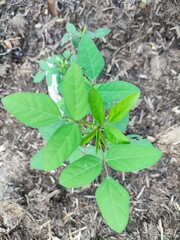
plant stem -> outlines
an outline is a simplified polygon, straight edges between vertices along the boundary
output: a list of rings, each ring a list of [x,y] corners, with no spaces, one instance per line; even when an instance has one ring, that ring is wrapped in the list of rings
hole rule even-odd
[[[63,119],[70,122],[71,121],[75,122],[74,121],[74,120],[69,117],[65,117],[61,118]]]
[[[62,118],[70,122],[71,121],[72,121],[80,125],[83,125],[84,127],[88,127],[94,130],[98,129],[99,126],[98,126],[94,124],[90,124],[86,122],[81,121],[77,121],[77,122],[69,117],[64,117]]]
[[[77,123],[87,127],[94,129],[97,127],[96,125],[87,123],[88,122],[79,122]]]
[[[109,174],[107,166],[105,160],[103,158],[103,162],[105,169],[107,177],[109,177]]]
[[[100,148],[102,152],[102,156],[103,160],[102,158],[104,166],[107,177],[109,177],[109,174],[107,166],[105,160],[104,153],[101,142],[100,143]]]
[[[51,13],[55,18],[57,15],[57,9],[56,4],[56,0],[47,0],[48,9],[49,13]]]

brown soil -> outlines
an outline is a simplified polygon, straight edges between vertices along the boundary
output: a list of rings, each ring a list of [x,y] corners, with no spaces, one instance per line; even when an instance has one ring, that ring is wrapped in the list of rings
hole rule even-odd
[[[102,219],[97,207],[94,196],[98,181],[84,189],[80,189],[72,191],[62,188],[58,183],[58,172],[46,173],[36,171],[29,169],[29,160],[44,143],[37,131],[27,127],[17,121],[0,105],[0,239],[5,240],[60,240],[79,240],[113,240],[117,239],[126,240],[176,240],[180,239],[179,213],[180,209],[179,196],[179,181],[178,176],[180,157],[180,63],[180,5],[179,0],[147,0],[147,5],[143,5],[140,1],[133,0],[65,1],[59,1],[59,20],[47,14],[46,1],[0,0],[0,98],[17,91],[46,92],[45,84],[33,84],[32,79],[38,68],[38,61],[46,58],[53,53],[60,53],[64,50],[59,46],[61,38],[65,31],[65,25],[67,21],[74,23],[79,28],[86,25],[88,29],[94,30],[99,27],[107,27],[113,30],[103,41],[96,41],[106,60],[106,69],[101,75],[101,80],[106,81],[113,79],[124,79],[138,86],[142,92],[141,98],[138,106],[131,114],[131,120],[127,132],[140,134],[147,138],[162,150],[164,154],[159,163],[147,170],[140,171],[136,173],[129,173],[124,176],[120,173],[113,172],[114,178],[124,185],[130,193],[131,199],[131,211],[129,223],[125,231],[121,234],[116,234],[109,229]],[[11,50],[7,55],[3,54],[8,50],[3,47],[4,40],[8,40],[15,48],[23,50],[24,57],[18,57]]]

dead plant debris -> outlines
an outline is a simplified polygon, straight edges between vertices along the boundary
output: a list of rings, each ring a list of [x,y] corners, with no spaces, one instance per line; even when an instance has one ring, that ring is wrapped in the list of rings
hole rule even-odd
[[[40,0],[34,1],[8,0],[0,2],[0,98],[18,91],[35,91],[46,92],[47,90],[44,84],[33,85],[32,78],[38,67],[37,63],[41,59],[45,59],[53,53],[60,53],[64,50],[59,46],[61,38],[65,31],[65,22],[70,21],[80,28],[85,25],[90,29],[94,30],[98,27],[107,27],[113,30],[105,41],[96,41],[105,56],[108,74],[101,73],[102,81],[108,81],[112,79],[124,79],[137,85],[142,91],[141,101],[132,114],[130,124],[127,133],[138,133],[146,137],[163,150],[164,155],[160,162],[151,169],[134,173],[117,173],[114,177],[127,188],[131,195],[131,217],[127,228],[120,236],[111,231],[103,221],[97,209],[94,194],[99,181],[83,190],[79,189],[69,192],[57,184],[58,171],[50,174],[29,170],[29,160],[37,150],[41,148],[44,144],[37,131],[21,125],[0,106],[0,232],[2,240],[47,240],[128,240],[180,240],[180,223],[179,180],[178,176],[180,157],[179,147],[180,121],[179,107],[180,103],[180,39],[179,35],[180,17],[180,4],[178,0],[156,1],[118,0],[72,1],[66,0],[58,2],[58,18],[53,18],[47,12],[47,1]],[[7,39],[13,48],[23,50],[24,56],[19,59],[13,57],[11,52],[2,45]]]

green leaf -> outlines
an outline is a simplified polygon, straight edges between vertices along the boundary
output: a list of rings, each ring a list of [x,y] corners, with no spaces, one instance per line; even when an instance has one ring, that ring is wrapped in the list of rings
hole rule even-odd
[[[107,138],[111,143],[116,144],[125,143],[129,143],[130,141],[125,135],[115,128],[111,126],[106,126],[104,127],[105,133],[105,134]]]
[[[68,41],[69,43],[70,35],[69,33],[65,33],[62,38],[61,41],[61,46],[64,46]]]
[[[68,161],[71,163],[74,162],[80,158],[86,155],[85,151],[84,153],[84,148],[79,147],[68,157]]]
[[[99,75],[104,67],[105,62],[103,57],[91,38],[89,36],[85,35],[83,35],[79,44],[78,51],[78,62],[81,67],[85,69],[85,74],[89,77],[91,81],[94,81]]]
[[[63,56],[61,55],[52,55],[49,59],[48,57],[48,62],[53,63],[60,64],[63,60]]]
[[[63,115],[69,117],[70,117],[68,112],[67,111],[67,110],[64,104],[62,104],[60,108],[60,111],[63,112]]]
[[[104,180],[100,185],[96,191],[96,200],[101,213],[104,219],[110,228],[118,233],[121,233],[125,228],[128,222],[129,216],[129,206],[130,198],[128,193],[124,187],[123,187],[110,177],[108,177],[104,179]]]
[[[114,82],[110,82],[99,84],[97,84],[94,86],[100,94],[104,103],[109,103],[118,102],[122,100],[130,95],[134,93],[140,92],[140,90],[134,85],[130,83],[123,81],[112,81]]]
[[[69,59],[71,55],[71,52],[69,50],[65,50],[67,51],[64,51],[63,56],[65,59]]]
[[[122,120],[115,122],[107,122],[107,125],[112,126],[119,130],[119,131],[124,132],[127,127],[129,120],[129,114],[125,115],[125,116]]]
[[[73,63],[69,69],[67,70],[63,83],[63,90],[64,100],[66,108],[73,119],[77,121],[81,120],[88,112],[88,94],[86,90],[86,87],[81,69],[80,68],[77,64],[78,63]]]
[[[78,188],[86,185],[90,183],[96,179],[100,174],[102,170],[102,161],[96,157],[91,155],[87,155],[83,157],[72,163],[63,170],[61,174],[59,179],[59,183],[65,187],[70,188]]]
[[[44,139],[48,141],[51,137],[56,131],[56,130],[62,126],[66,123],[66,121],[62,119],[63,120],[59,120],[49,125],[42,127],[38,129]]]
[[[100,149],[97,154],[96,152],[96,150],[95,146],[89,146],[85,148],[84,151],[85,153],[86,151],[86,154],[97,156],[98,158],[102,158],[102,152]]]
[[[77,149],[81,142],[81,133],[79,128],[77,124],[71,123],[72,124],[68,124],[64,125],[57,130],[52,136],[48,142],[44,150],[43,155],[43,163],[42,161],[43,170],[48,171],[55,169],[61,165],[73,152]]]
[[[53,74],[57,74],[55,75],[60,74],[60,72],[58,68],[59,67],[54,66],[56,67],[50,67],[49,69],[49,73]]]
[[[99,94],[96,89],[92,87],[89,93],[89,98],[92,114],[94,118],[98,123],[103,124],[105,117],[105,111],[103,102]]]
[[[43,60],[40,60],[39,64],[41,69],[45,71],[49,71],[49,66],[47,62]]]
[[[33,81],[34,83],[38,83],[42,81],[44,79],[45,75],[45,73],[43,72],[37,72],[35,76]]]
[[[90,82],[84,77],[85,85],[86,85],[86,89],[88,93],[88,95],[91,88]]]
[[[120,120],[123,119],[123,118],[133,107],[137,101],[139,97],[140,93],[138,92],[139,93],[135,93],[130,95],[111,108],[109,112],[108,119],[109,122],[115,122]]]
[[[81,142],[81,145],[84,145],[90,142],[96,135],[96,131],[93,131],[91,132],[84,137]]]
[[[66,29],[68,33],[70,33],[74,35],[76,32],[76,27],[71,23],[67,23],[66,25]]]
[[[46,81],[48,86],[51,86],[52,84],[52,75],[49,71],[46,77]]]
[[[121,144],[119,145],[113,146],[109,148],[108,153],[107,151],[106,161],[110,167],[116,170],[127,172],[131,171],[135,171],[150,167],[158,161],[162,155],[161,151],[160,151],[156,148],[152,146],[143,144],[139,145],[133,144]]]
[[[77,55],[76,54],[72,54],[70,58],[70,60],[69,64],[71,64],[77,61]]]
[[[93,39],[94,37],[95,39],[95,33],[91,31],[87,31],[85,34],[89,36],[89,37]]]
[[[97,157],[101,159],[102,157],[102,152],[100,149],[96,155],[96,148],[93,146],[86,146],[85,148],[81,147],[77,148],[69,157],[68,159],[70,163],[71,163],[86,155],[92,155]]]
[[[75,36],[73,39],[73,44],[75,49],[76,48],[77,49],[79,44],[80,38],[79,36]]]
[[[30,167],[37,170],[43,170],[42,162],[42,158],[44,149],[43,147],[39,152],[36,153],[30,161]]]
[[[58,67],[52,67],[48,70],[50,71],[48,72],[46,80],[47,81],[49,86],[53,85],[52,84],[52,79],[55,78],[56,80],[56,82],[58,85],[61,79],[61,75],[59,70]],[[50,79],[47,80],[48,77]]]
[[[62,95],[63,95],[63,81],[59,83],[57,89],[58,87],[58,92]]]
[[[100,133],[100,139],[104,145],[105,146],[107,146],[107,143],[105,138],[103,134],[102,133],[101,131]]]
[[[24,92],[22,93],[18,93],[12,94],[2,99],[2,102],[6,109],[15,116],[18,120],[31,127],[35,128],[39,128],[50,124],[57,121],[60,117],[60,113],[58,107],[48,95],[39,93],[32,93]]]
[[[61,80],[62,82],[62,78],[61,74],[56,74],[56,80],[57,84],[60,84]]]
[[[109,34],[111,31],[110,29],[106,28],[101,28],[97,29],[94,33],[94,37],[98,38],[102,38]]]
[[[64,105],[64,99],[62,98],[56,103],[59,109],[63,106],[61,105]]]

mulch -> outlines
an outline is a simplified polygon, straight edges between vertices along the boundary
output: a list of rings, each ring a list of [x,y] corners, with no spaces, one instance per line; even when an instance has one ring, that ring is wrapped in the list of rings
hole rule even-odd
[[[131,112],[130,121],[127,133],[137,133],[148,139],[163,151],[163,158],[152,168],[133,173],[124,174],[112,171],[113,177],[117,180],[129,191],[131,198],[131,210],[129,223],[125,231],[121,234],[116,234],[107,227],[98,210],[94,195],[100,179],[82,189],[71,190],[65,189],[58,184],[59,170],[50,173],[38,172],[29,168],[29,159],[45,144],[37,130],[25,126],[14,119],[0,104],[0,239],[5,240],[67,240],[154,240],[180,240],[180,204],[179,200],[180,136],[180,13],[180,4],[178,0],[169,0],[165,1],[153,0],[142,1],[132,0],[67,1],[58,1],[58,18],[53,18],[47,11],[46,1],[0,0],[0,99],[9,94],[21,91],[38,92],[48,92],[45,83],[33,84],[33,77],[38,69],[38,61],[55,53],[60,55],[67,47],[60,48],[60,41],[65,31],[66,22],[72,22],[79,30],[84,26],[91,30],[95,30],[100,27],[108,27],[113,31],[104,39],[95,41],[106,60],[106,66],[99,79],[100,82],[122,79],[132,83],[139,87],[142,93],[137,107]],[[10,41],[14,50],[7,50],[4,44],[4,40]]]

